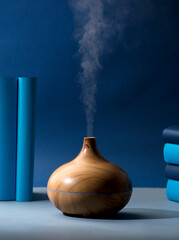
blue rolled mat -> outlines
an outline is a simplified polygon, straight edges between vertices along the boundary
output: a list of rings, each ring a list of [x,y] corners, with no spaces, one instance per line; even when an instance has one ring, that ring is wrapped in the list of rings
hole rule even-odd
[[[179,202],[179,181],[169,179],[167,183],[166,194],[167,194],[167,198],[170,200]]]
[[[174,180],[178,180],[179,182],[179,165],[169,164],[167,164],[165,168],[165,173],[166,177]]]
[[[170,143],[179,144],[179,125],[175,125],[177,126],[171,126],[163,130],[162,136],[163,136],[164,141]]]
[[[36,78],[31,78],[19,77],[18,80],[18,120],[17,143],[17,165],[16,188],[16,201],[32,201],[33,184],[33,180],[34,158],[34,141],[35,135],[34,137],[35,127],[35,106],[36,84]]]
[[[15,184],[16,162],[16,130],[17,108],[17,79],[9,78],[2,78],[1,76],[0,81],[0,200],[15,200]]]
[[[166,143],[164,146],[163,152],[164,156],[164,161],[167,163],[176,164],[176,165],[178,164],[179,166],[179,145],[177,144]]]

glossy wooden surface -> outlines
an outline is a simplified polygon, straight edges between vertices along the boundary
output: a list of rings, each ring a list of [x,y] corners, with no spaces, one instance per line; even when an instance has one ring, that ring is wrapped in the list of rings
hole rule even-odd
[[[130,199],[132,191],[132,184],[126,172],[116,165],[109,162],[102,157],[97,148],[95,138],[84,138],[83,146],[81,151],[77,157],[72,161],[59,167],[51,176],[48,182],[47,190],[49,198],[54,205],[65,214],[75,215],[90,216],[97,214],[106,214],[116,212],[124,207]]]

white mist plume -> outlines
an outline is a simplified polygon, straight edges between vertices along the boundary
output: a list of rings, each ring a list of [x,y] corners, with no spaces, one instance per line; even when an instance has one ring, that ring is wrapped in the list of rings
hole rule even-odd
[[[93,136],[93,130],[94,114],[96,110],[96,103],[97,81],[97,75],[99,70],[103,68],[100,62],[100,57],[102,53],[106,50],[107,43],[110,38],[116,31],[120,32],[122,30],[122,26],[121,21],[126,14],[126,10],[123,6],[124,1],[120,1],[120,9],[114,7],[116,6],[117,0],[71,0],[70,4],[73,10],[75,18],[77,23],[76,38],[79,44],[79,48],[78,52],[81,58],[81,70],[79,78],[82,87],[82,91],[81,98],[85,106],[87,123],[87,136]],[[111,4],[113,8],[112,17],[111,19],[111,11],[105,18],[104,13],[106,9],[110,11]],[[120,10],[124,11],[122,13],[117,11]]]

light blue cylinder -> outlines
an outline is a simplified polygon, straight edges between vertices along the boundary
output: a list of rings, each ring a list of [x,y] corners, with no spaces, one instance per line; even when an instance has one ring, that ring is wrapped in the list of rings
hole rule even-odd
[[[2,78],[1,76],[0,81],[0,200],[15,200],[15,182],[16,176],[15,178],[16,166],[16,130],[17,108],[17,79],[9,78]]]
[[[18,119],[17,142],[17,165],[16,188],[16,201],[32,201],[33,186],[33,182],[34,160],[34,151],[35,129],[35,109],[36,83],[36,79],[34,78],[19,77],[18,80]]]

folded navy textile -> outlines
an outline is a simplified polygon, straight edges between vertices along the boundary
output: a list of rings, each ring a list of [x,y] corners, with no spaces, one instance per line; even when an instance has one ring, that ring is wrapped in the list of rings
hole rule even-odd
[[[172,126],[165,129],[164,129],[162,134],[164,141],[170,143],[179,144],[179,125],[175,125],[177,126]]]
[[[177,180],[179,181],[179,165],[169,164],[167,164],[165,168],[165,173],[166,177],[170,179]]]

